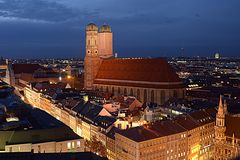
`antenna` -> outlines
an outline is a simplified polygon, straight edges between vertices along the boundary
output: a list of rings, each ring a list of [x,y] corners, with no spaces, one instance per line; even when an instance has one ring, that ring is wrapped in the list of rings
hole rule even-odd
[[[180,50],[180,57],[183,57],[184,55],[185,48],[184,50],[183,46]]]

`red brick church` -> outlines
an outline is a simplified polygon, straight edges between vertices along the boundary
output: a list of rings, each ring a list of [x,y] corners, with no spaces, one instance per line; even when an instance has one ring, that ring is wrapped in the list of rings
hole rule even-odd
[[[185,89],[180,79],[173,69],[166,60],[159,58],[114,58],[113,53],[113,37],[110,26],[104,25],[99,28],[94,24],[90,23],[86,28],[86,53],[84,63],[85,68],[84,81],[84,85],[85,89],[106,91],[114,94],[115,95],[119,94],[126,95],[134,96],[143,102],[155,102],[159,104],[163,103],[172,97],[183,98],[185,94]]]

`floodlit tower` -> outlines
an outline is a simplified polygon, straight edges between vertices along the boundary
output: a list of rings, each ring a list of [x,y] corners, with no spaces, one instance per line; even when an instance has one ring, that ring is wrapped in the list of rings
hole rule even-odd
[[[84,88],[88,90],[92,90],[93,88],[93,82],[98,70],[101,61],[99,56],[99,52],[98,48],[99,44],[98,31],[98,27],[93,23],[91,23],[86,26],[86,53],[84,61]]]
[[[215,133],[216,141],[219,143],[224,143],[225,141],[225,133],[226,129],[225,122],[225,116],[226,112],[225,114],[226,108],[225,110],[226,104],[224,105],[222,101],[222,96],[220,96],[219,104],[218,109],[218,111],[216,117]]]
[[[99,38],[99,45],[98,47],[100,56],[104,58],[113,57],[113,34],[112,34],[110,26],[105,24],[106,25],[104,25],[100,27],[98,36]]]

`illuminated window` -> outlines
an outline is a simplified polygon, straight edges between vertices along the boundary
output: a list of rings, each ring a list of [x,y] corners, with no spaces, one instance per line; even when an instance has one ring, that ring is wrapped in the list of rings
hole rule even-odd
[[[68,142],[67,145],[67,149],[71,149],[71,142]]]
[[[81,142],[79,141],[77,141],[77,148],[80,148],[81,144]]]
[[[75,144],[76,143],[72,142],[72,148],[75,148]]]

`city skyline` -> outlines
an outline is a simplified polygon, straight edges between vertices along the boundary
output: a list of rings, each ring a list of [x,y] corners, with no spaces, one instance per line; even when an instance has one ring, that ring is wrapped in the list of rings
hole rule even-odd
[[[0,66],[0,154],[0,160],[24,158],[24,160],[45,159],[84,159],[135,160],[211,160],[222,160],[239,159],[240,155],[240,59],[238,54],[232,54],[238,51],[238,21],[234,21],[237,7],[223,2],[219,2],[220,8],[210,3],[179,0],[180,2],[154,1],[147,3],[141,0],[137,1],[119,2],[116,7],[112,1],[106,0],[104,4],[102,0],[81,3],[76,0],[0,0]],[[5,49],[11,47],[7,52],[1,52],[1,47]],[[100,5],[102,10],[92,13]],[[87,6],[83,11],[79,17],[82,6]],[[189,19],[190,10],[194,16]],[[210,6],[214,12],[209,12]],[[174,10],[184,8],[186,10]]]
[[[142,57],[191,56],[213,56],[217,51],[223,56],[237,57],[240,51],[239,42],[239,29],[240,23],[237,18],[239,12],[237,7],[240,3],[236,0],[230,2],[216,1],[207,2],[206,0],[200,2],[185,0],[168,2],[164,0],[158,1],[155,0],[150,3],[143,1],[122,1],[116,6],[114,1],[102,1],[80,2],[76,0],[67,1],[45,0],[34,1],[32,0],[23,0],[19,1],[15,0],[1,0],[0,3],[0,56],[11,58],[83,58],[85,53],[85,38],[84,29],[87,23],[93,22],[100,26],[106,23],[110,25],[114,33],[114,52],[118,53],[118,57]],[[184,51],[180,50],[184,47]]]

